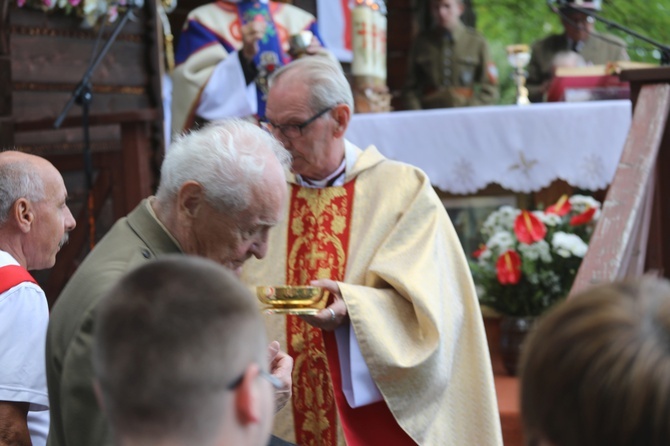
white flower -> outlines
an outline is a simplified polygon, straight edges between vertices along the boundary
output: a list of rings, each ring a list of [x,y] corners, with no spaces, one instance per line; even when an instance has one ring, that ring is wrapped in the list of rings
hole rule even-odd
[[[582,213],[591,208],[596,208],[598,211],[600,208],[600,204],[601,203],[589,196],[579,195],[574,195],[568,199],[574,212],[578,214]]]
[[[547,214],[541,211],[533,211],[532,213],[540,219],[545,226],[554,227],[560,224],[562,221],[561,217],[555,214]]]
[[[500,231],[493,234],[486,244],[488,250],[494,250],[500,253],[504,252],[511,248],[515,245],[515,239],[511,232],[505,231]]]
[[[489,215],[482,225],[482,229],[481,231],[485,236],[490,237],[501,231],[511,231],[513,228],[514,221],[521,211],[510,206],[501,206],[500,208]]]
[[[534,261],[540,259],[544,263],[551,263],[552,261],[549,244],[544,240],[540,240],[540,241],[529,245],[525,244],[520,244],[518,248],[519,251],[524,258]]]
[[[555,252],[562,257],[567,258],[573,255],[577,257],[583,258],[587,250],[588,246],[578,235],[562,232],[556,232],[552,238],[552,246]]]

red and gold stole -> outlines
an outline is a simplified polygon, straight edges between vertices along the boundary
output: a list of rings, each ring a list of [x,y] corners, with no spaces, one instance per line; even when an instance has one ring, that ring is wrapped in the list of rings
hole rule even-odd
[[[355,179],[341,187],[327,187],[320,190],[292,185],[289,216],[287,274],[287,285],[308,285],[311,280],[326,278],[341,282],[344,278],[348,250],[349,232],[354,196]],[[289,315],[287,319],[287,351],[294,359],[293,390],[292,401],[297,445],[337,445],[337,409],[329,370],[328,357],[338,358],[333,333],[323,333],[295,316]]]

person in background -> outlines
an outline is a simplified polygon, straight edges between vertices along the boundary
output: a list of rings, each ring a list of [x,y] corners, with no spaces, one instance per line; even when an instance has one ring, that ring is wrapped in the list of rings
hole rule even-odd
[[[101,298],[128,270],[167,254],[190,254],[210,259],[239,274],[243,263],[252,256],[263,257],[267,250],[268,230],[279,221],[286,197],[284,167],[290,157],[277,140],[253,123],[232,119],[191,132],[174,142],[162,165],[160,183],[156,196],[144,200],[126,217],[119,220],[85,259],[65,287],[55,304],[50,319],[46,345],[47,377],[52,418],[48,441],[50,446],[111,445],[112,441],[107,420],[98,407],[92,387],[91,347],[96,312]],[[274,341],[269,347],[271,372],[284,383],[283,389],[277,392],[277,408],[282,407],[290,395],[292,361]]]
[[[464,10],[463,0],[431,0],[430,4],[435,23],[434,27],[419,34],[414,42],[410,51],[407,78],[403,93],[404,106],[408,109],[425,109],[496,104],[499,97],[497,68],[490,58],[488,45],[484,37],[475,30],[464,25],[460,18]]]
[[[96,317],[92,356],[97,394],[108,417],[118,446],[196,446],[265,446],[269,439],[274,409],[273,384],[281,388],[281,382],[268,373],[267,340],[262,320],[253,296],[230,271],[209,260],[183,255],[166,257],[142,265],[124,276],[102,299]]]
[[[173,73],[172,124],[173,136],[192,128],[197,121],[212,121],[232,117],[264,116],[267,88],[267,78],[275,69],[293,60],[289,51],[289,40],[291,36],[306,31],[312,33],[310,46],[305,50],[311,54],[321,45],[315,18],[310,14],[289,4],[263,0],[228,0],[213,2],[196,8],[188,15],[179,39],[175,57],[176,67]]]
[[[527,444],[539,446],[592,446],[596,445],[619,446],[660,446],[670,444],[670,308],[670,281],[645,276],[639,279],[593,287],[560,304],[541,319],[527,339],[521,361],[521,412]]]
[[[48,303],[43,291],[28,271],[54,267],[57,252],[68,241],[68,233],[75,228],[76,223],[66,203],[67,193],[62,176],[52,164],[40,157],[14,151],[0,152],[0,444],[45,446],[49,426],[49,405],[44,365],[44,349],[49,313]]]
[[[528,74],[526,85],[529,91],[529,99],[533,102],[543,102],[557,66],[568,65],[603,64],[616,61],[629,60],[625,42],[614,35],[597,33],[594,29],[593,18],[581,12],[571,9],[570,4],[582,9],[596,11],[600,10],[600,0],[586,1],[564,0],[568,5],[557,9],[563,28],[563,33],[550,35],[534,43],[531,50],[531,59],[527,68]],[[565,57],[566,51],[578,54],[581,62],[573,63],[574,58]]]
[[[291,410],[277,414],[275,434],[301,445],[407,445],[418,444],[501,445],[501,434],[491,365],[481,314],[465,255],[444,207],[424,173],[412,166],[386,159],[373,145],[363,151],[344,139],[353,109],[352,91],[339,63],[326,55],[299,59],[278,70],[271,79],[265,124],[294,157],[288,186],[287,218],[271,231],[267,259],[245,263],[242,278],[249,285],[283,284],[320,286],[332,296],[326,308],[311,316],[267,316],[273,338],[284,340],[296,363]],[[354,392],[345,384],[350,378],[362,392]]]

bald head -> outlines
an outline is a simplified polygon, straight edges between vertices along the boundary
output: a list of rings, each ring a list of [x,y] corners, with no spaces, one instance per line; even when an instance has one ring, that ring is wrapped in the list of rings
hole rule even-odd
[[[21,265],[28,269],[43,269],[52,267],[55,262],[55,257],[60,248],[67,240],[67,233],[75,228],[75,221],[66,205],[67,192],[62,177],[56,168],[46,159],[34,155],[13,151],[0,152],[0,249],[9,253]]]

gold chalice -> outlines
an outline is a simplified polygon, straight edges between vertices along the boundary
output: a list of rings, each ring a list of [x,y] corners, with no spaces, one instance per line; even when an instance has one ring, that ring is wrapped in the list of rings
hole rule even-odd
[[[263,310],[269,314],[290,314],[303,315],[316,314],[326,306],[327,300],[327,294],[321,287],[305,286],[257,286],[256,293],[259,300],[264,305]]]
[[[530,103],[528,96],[528,90],[526,86],[525,87],[527,74],[524,68],[528,65],[531,56],[529,46],[525,44],[516,44],[507,46],[508,61],[514,70],[513,75],[517,89],[516,103],[519,105],[526,105]]]

